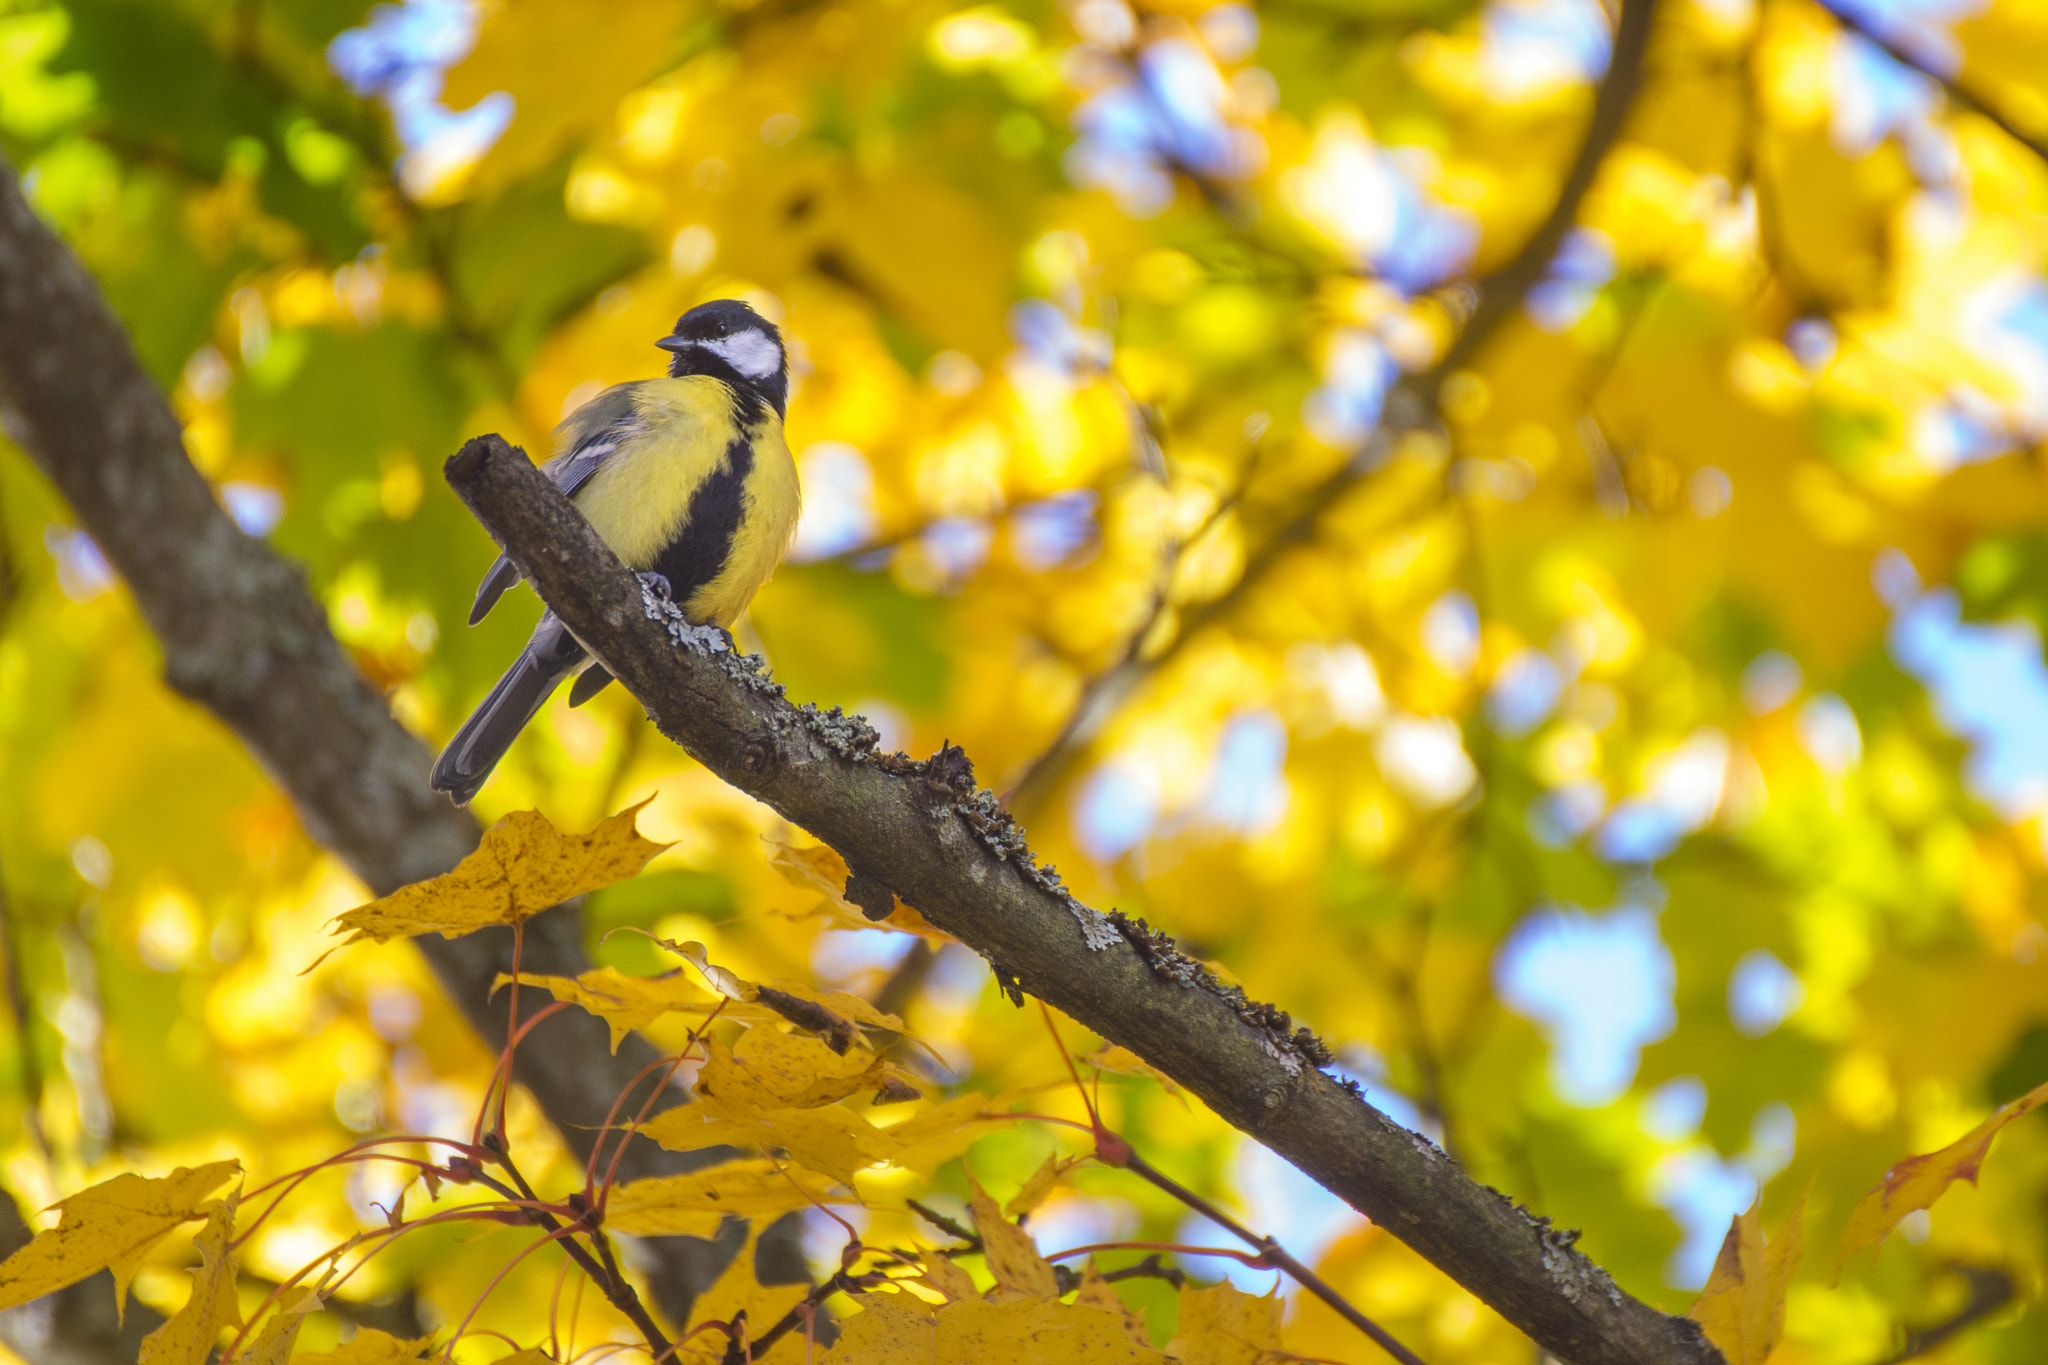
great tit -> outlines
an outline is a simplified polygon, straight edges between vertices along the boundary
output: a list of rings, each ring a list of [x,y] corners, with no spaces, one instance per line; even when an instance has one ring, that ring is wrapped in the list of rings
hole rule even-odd
[[[795,533],[800,507],[799,479],[782,431],[789,373],[780,331],[744,302],[727,299],[695,306],[655,345],[672,353],[667,378],[622,383],[606,389],[571,413],[554,432],[555,455],[542,468],[630,569],[665,579],[668,593],[692,623],[729,627],[772,573]],[[543,615],[522,653],[442,752],[430,782],[460,805],[470,801],[523,728],[565,678],[581,669],[569,702],[580,706],[611,681],[550,610]],[[476,625],[519,576],[502,555],[485,574],[469,618]]]

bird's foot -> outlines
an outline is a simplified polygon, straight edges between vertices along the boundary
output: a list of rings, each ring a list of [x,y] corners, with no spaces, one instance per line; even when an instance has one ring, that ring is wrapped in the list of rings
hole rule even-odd
[[[673,588],[666,576],[658,572],[648,571],[636,575],[643,586],[665,602],[673,602]]]

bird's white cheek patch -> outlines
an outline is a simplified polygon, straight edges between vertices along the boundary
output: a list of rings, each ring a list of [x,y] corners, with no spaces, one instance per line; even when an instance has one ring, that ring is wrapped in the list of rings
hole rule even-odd
[[[783,358],[780,346],[760,330],[750,328],[735,335],[715,341],[700,343],[702,348],[719,356],[741,375],[751,379],[764,379],[780,370]]]

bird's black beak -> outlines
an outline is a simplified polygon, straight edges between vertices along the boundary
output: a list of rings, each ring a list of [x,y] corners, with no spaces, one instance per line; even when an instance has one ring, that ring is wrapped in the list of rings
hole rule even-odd
[[[692,340],[678,335],[672,334],[658,340],[655,344],[658,348],[673,352],[678,352],[695,344]]]

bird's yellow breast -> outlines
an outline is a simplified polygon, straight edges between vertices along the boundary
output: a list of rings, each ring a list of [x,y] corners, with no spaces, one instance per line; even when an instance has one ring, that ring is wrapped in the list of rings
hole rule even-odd
[[[723,382],[702,375],[644,381],[632,385],[633,421],[618,434],[618,447],[574,499],[586,518],[628,566],[640,571],[651,568],[662,549],[682,532],[694,491],[726,461],[737,430],[732,392]]]
[[[719,571],[682,602],[692,620],[729,626],[772,572],[794,535],[800,508],[799,480],[777,416],[768,408],[743,423],[737,398],[727,383],[704,375],[642,381],[631,386],[633,420],[618,434],[618,448],[574,499],[586,518],[628,566],[640,571],[654,568],[673,544],[690,533],[691,498],[715,475],[742,460],[747,466],[740,487],[741,515]]]

